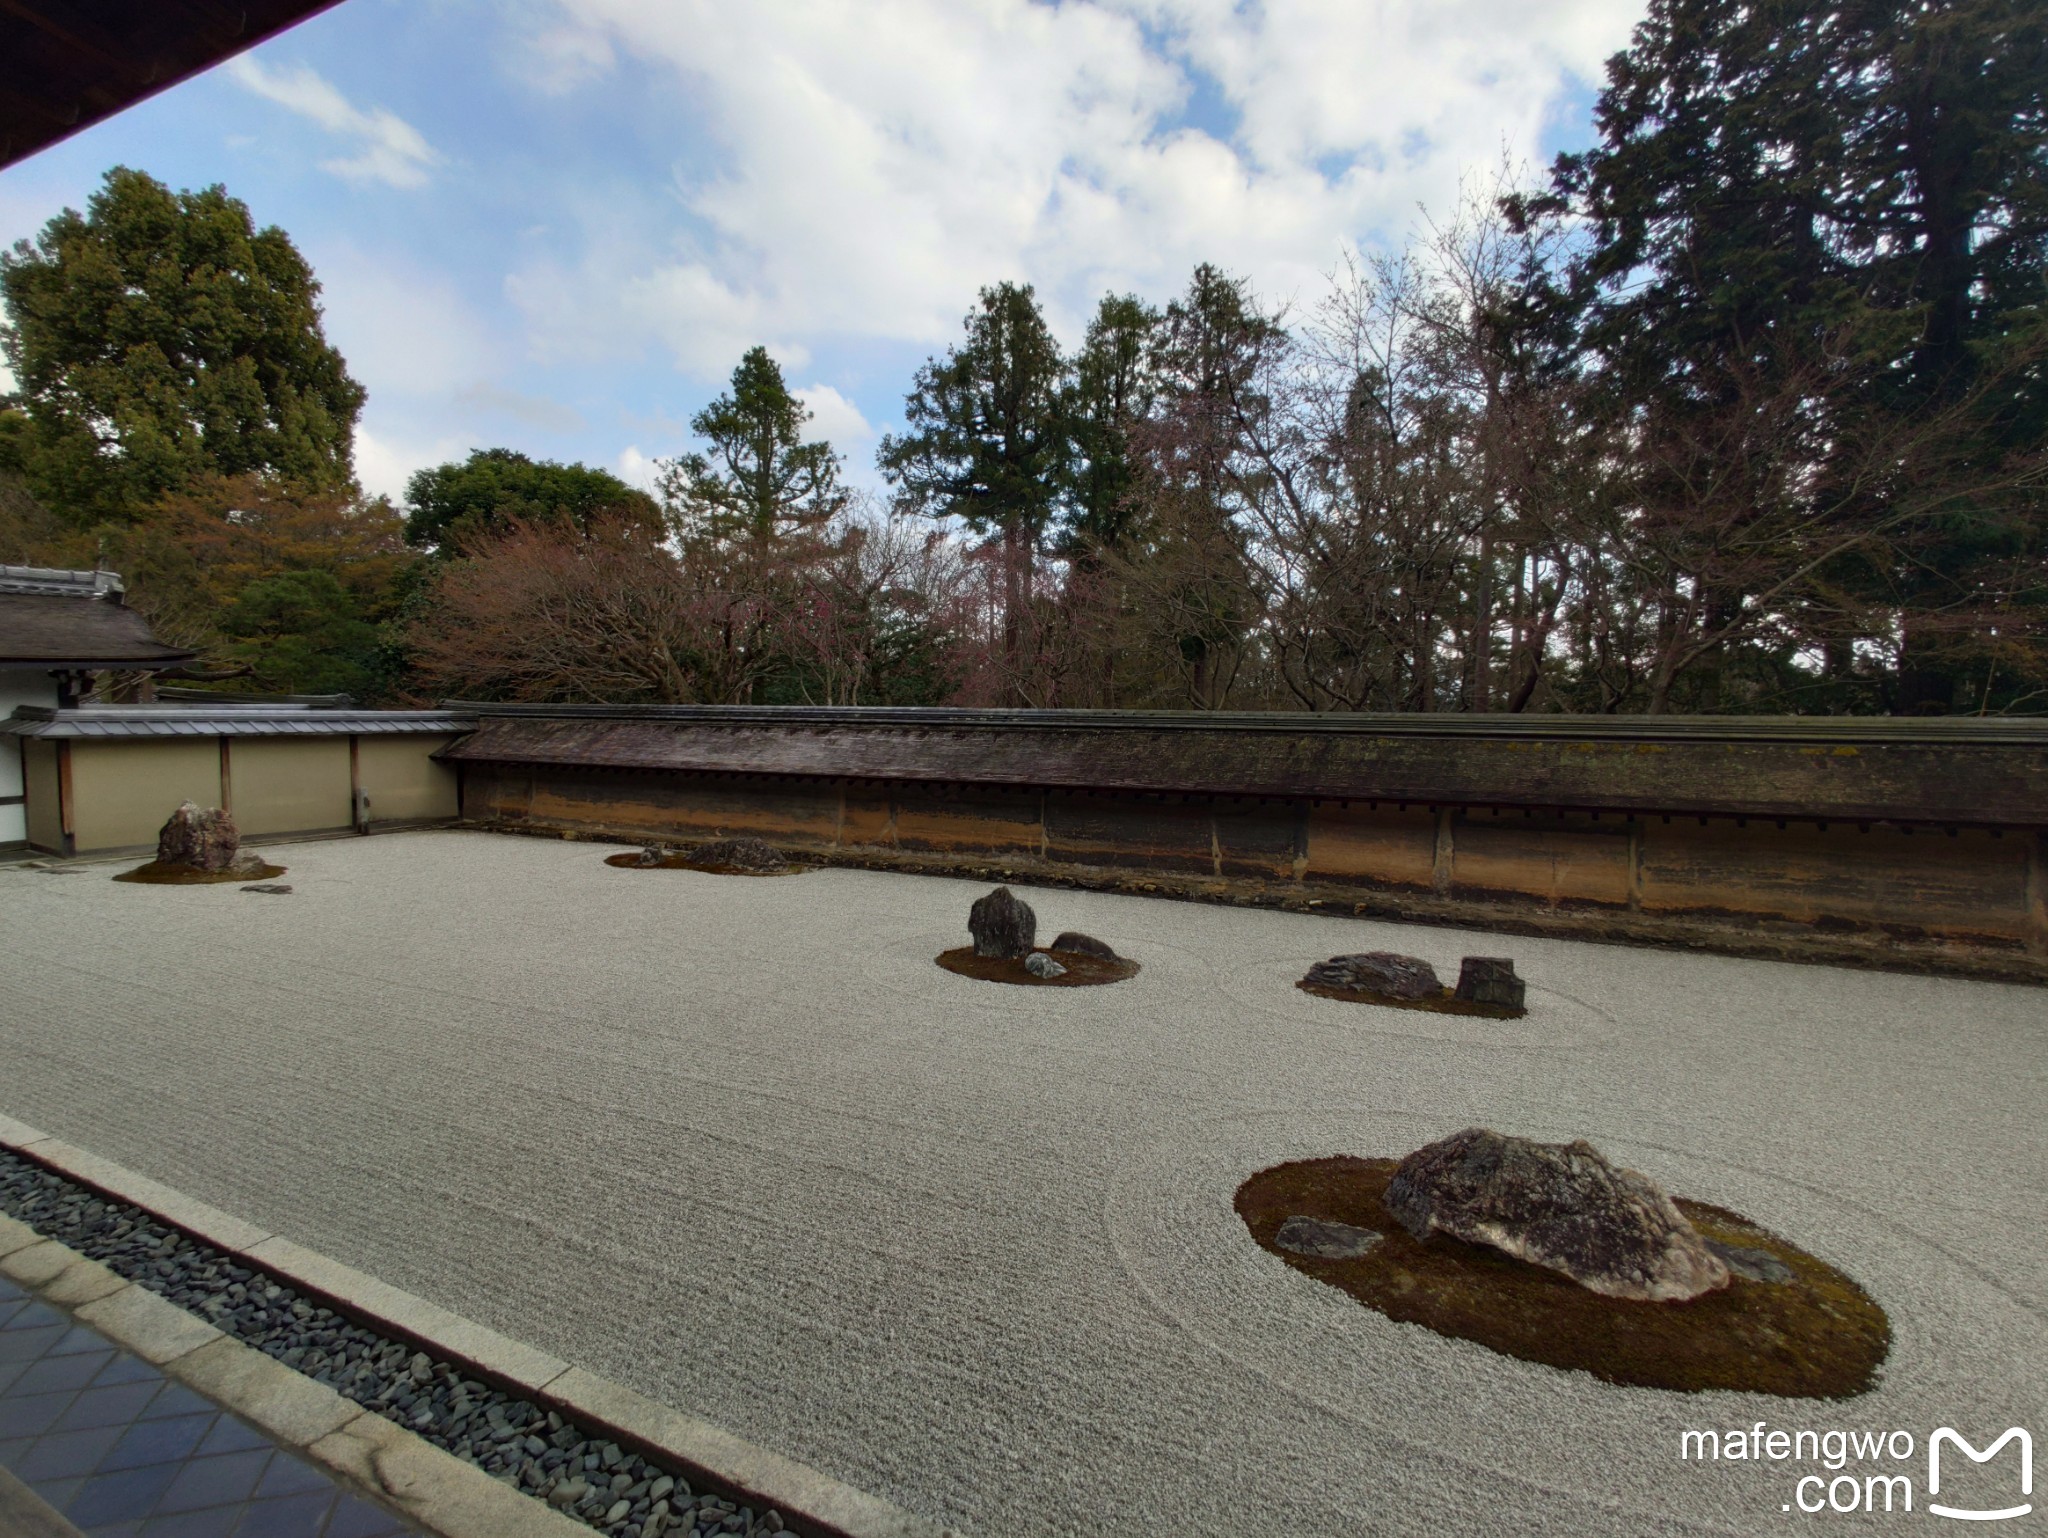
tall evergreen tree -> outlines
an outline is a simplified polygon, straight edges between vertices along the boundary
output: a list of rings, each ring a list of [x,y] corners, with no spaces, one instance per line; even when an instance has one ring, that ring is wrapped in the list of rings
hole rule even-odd
[[[1093,548],[1120,544],[1135,510],[1131,500],[1135,479],[1131,431],[1153,412],[1157,391],[1155,356],[1162,315],[1133,295],[1104,295],[1074,362],[1065,402],[1072,448],[1066,531],[1071,553],[1082,557]]]
[[[176,194],[144,173],[115,167],[81,213],[68,209],[0,258],[0,293],[9,319],[0,336],[29,423],[17,446],[27,481],[41,501],[78,525],[131,519],[153,501],[205,477],[264,472],[310,492],[352,487],[352,434],[366,395],[322,332],[318,282],[288,237],[274,226],[256,230],[247,207],[218,186]]]
[[[2048,18],[2029,0],[1846,0],[1818,7],[1791,0],[1655,0],[1627,51],[1614,58],[1596,113],[1600,144],[1557,165],[1552,205],[1585,219],[1589,243],[1572,277],[1582,336],[1614,421],[1628,431],[1641,457],[1646,514],[1670,536],[1672,593],[1732,634],[1760,592],[1782,609],[1804,607],[1808,632],[1870,633],[1876,610],[1893,612],[1905,634],[1894,707],[1945,705],[1957,681],[1956,612],[2022,595],[2048,543],[2036,479],[2048,408]],[[1766,453],[1746,426],[1768,419],[1780,465],[1764,477],[1728,475],[1730,456],[1757,461]],[[1786,569],[1803,573],[1793,592],[1775,577]]]
[[[711,453],[692,453],[664,462],[660,488],[690,526],[716,539],[743,538],[759,542],[819,528],[847,506],[850,494],[839,481],[839,459],[828,442],[803,439],[813,412],[788,390],[781,368],[760,345],[748,350],[733,372],[730,389],[692,418],[691,430],[711,444]]]
[[[878,467],[912,510],[934,516],[958,517],[977,533],[1000,538],[1005,596],[1004,652],[1014,677],[1031,591],[1033,562],[1067,477],[1069,442],[1064,404],[1065,364],[1030,286],[1006,282],[982,290],[977,304],[965,319],[966,340],[920,369],[905,407],[906,433],[886,435],[878,452]]]

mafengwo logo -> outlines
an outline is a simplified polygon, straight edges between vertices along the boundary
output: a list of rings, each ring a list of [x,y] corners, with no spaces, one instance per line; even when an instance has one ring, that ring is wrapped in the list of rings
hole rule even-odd
[[[1788,1430],[1759,1422],[1748,1428],[1690,1431],[1681,1434],[1681,1458],[1692,1461],[1816,1464],[1826,1472],[1801,1474],[1791,1486],[1779,1509],[1810,1514],[1915,1513],[1917,1493],[1910,1473],[1919,1445],[1913,1434],[1904,1430]],[[1981,1449],[1955,1429],[1943,1425],[1926,1441],[1927,1477],[1922,1514],[1976,1522],[2006,1521],[2032,1514],[2032,1438],[2025,1428],[2012,1426]],[[2013,1500],[2015,1472],[2018,1500]]]
[[[2019,1450],[2019,1494],[2030,1497],[2032,1493],[2032,1451],[2030,1433],[2019,1427],[2010,1428],[1985,1450],[1981,1452],[1952,1428],[1942,1427],[1933,1432],[1928,1445],[1929,1466],[1928,1491],[1930,1498],[1941,1493],[1942,1451],[1946,1444],[1978,1464],[1987,1463],[2010,1443],[2017,1442]],[[1945,1517],[1984,1521],[2011,1519],[2029,1514],[2033,1509],[2030,1501],[1995,1509],[1950,1506],[1930,1500],[1927,1510],[1932,1514]]]

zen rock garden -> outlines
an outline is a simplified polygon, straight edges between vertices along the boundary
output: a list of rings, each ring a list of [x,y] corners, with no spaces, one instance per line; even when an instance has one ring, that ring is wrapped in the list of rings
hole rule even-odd
[[[259,854],[241,849],[239,834],[231,814],[221,808],[200,808],[195,802],[184,801],[160,829],[156,859],[114,879],[147,884],[208,884],[232,882],[261,882],[243,889],[277,895],[291,891],[268,880],[285,873],[283,867],[267,863]]]
[[[1890,1324],[1882,1309],[1848,1276],[1732,1211],[1672,1197],[1645,1174],[1613,1164],[1587,1141],[1554,1145],[1472,1127],[1393,1160],[1340,1157],[1281,1164],[1250,1177],[1237,1192],[1236,1208],[1259,1245],[1380,1313],[1530,1361],[1585,1371],[1616,1384],[1686,1390],[1733,1389],[1800,1397],[1843,1397],[1867,1390],[1890,1347]]]
[[[1310,993],[1343,1000],[1496,1018],[1517,1018],[1526,1014],[1525,982],[1517,976],[1512,959],[1470,956],[1463,958],[1456,988],[1443,986],[1429,961],[1390,952],[1377,951],[1336,956],[1312,966],[1296,986]]]
[[[1137,974],[1139,964],[1118,955],[1108,943],[1076,931],[1061,932],[1047,948],[1036,946],[1037,920],[1034,909],[1003,885],[971,904],[968,923],[973,945],[946,951],[936,958],[938,966],[959,974],[984,980],[1026,985],[1087,986],[1118,982]]]

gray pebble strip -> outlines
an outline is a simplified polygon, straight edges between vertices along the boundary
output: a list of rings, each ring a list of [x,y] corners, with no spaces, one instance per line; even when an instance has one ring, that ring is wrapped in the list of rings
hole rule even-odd
[[[109,1200],[9,1150],[0,1149],[0,1210],[194,1314],[224,1332],[612,1538],[752,1538],[788,1532],[781,1515],[693,1491],[688,1481],[540,1406],[463,1375],[459,1368],[359,1324],[128,1204]]]

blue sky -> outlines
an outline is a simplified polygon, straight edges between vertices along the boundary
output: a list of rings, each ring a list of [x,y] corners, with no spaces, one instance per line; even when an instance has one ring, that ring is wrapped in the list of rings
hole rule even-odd
[[[327,330],[369,392],[356,461],[367,489],[399,495],[410,471],[489,445],[602,465],[644,482],[653,460],[688,447],[688,423],[752,343],[768,345],[864,485],[878,435],[895,425],[916,365],[951,342],[979,286],[1005,278],[1034,282],[1067,343],[1107,288],[1166,300],[1205,258],[1248,276],[1267,297],[1311,302],[1346,249],[1394,246],[1504,156],[1535,164],[1586,140],[1593,84],[1640,14],[1636,0],[976,0],[349,0],[296,30],[0,174],[0,241],[30,237],[62,206],[81,207],[109,166],[126,163],[179,188],[219,183],[292,236],[323,282]]]

